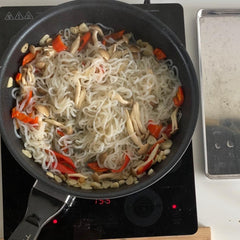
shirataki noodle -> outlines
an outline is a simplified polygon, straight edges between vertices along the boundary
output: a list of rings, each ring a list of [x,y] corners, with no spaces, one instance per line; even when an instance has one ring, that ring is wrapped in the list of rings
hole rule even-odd
[[[159,59],[154,53],[153,47],[148,43],[141,40],[134,41],[133,34],[122,31],[113,34],[111,28],[107,28],[102,25],[83,24],[62,30],[58,33],[58,37],[48,38],[39,46],[30,46],[29,51],[32,55],[26,54],[31,59],[19,68],[21,78],[18,82],[19,86],[12,91],[12,95],[16,100],[16,107],[12,110],[12,114],[16,136],[23,139],[25,150],[30,152],[35,162],[39,163],[46,172],[51,172],[62,179],[68,183],[74,180],[74,186],[87,189],[117,187],[123,183],[131,184],[138,182],[138,178],[147,173],[152,173],[152,165],[164,159],[169,151],[171,144],[170,136],[177,130],[177,118],[180,106],[173,99],[179,100],[181,85],[176,67],[171,60],[164,57]]]

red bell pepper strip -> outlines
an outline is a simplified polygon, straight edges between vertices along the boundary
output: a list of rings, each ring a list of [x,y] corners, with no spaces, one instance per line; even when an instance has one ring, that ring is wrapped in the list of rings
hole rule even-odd
[[[57,130],[57,134],[62,137],[65,136],[64,132],[58,129]]]
[[[23,110],[26,108],[32,98],[33,94],[33,93],[32,89],[31,92],[30,90],[28,94],[23,101],[26,100],[25,104],[24,105]]]
[[[152,120],[149,120],[148,123],[147,129],[149,130],[150,134],[156,138],[157,140],[160,136],[160,134],[163,126],[161,125],[163,124],[154,124]]]
[[[36,56],[37,55],[30,52],[28,53],[24,56],[24,57],[22,61],[22,66],[23,66],[32,61]]]
[[[145,164],[146,165],[141,166],[137,169],[136,174],[138,175],[142,174],[152,166],[153,162],[153,160],[149,161]]]
[[[126,154],[125,156],[123,165],[118,169],[116,170],[112,169],[111,171],[114,173],[122,172],[127,166],[130,161],[130,157]]]
[[[33,118],[28,115],[24,114],[26,113],[18,112],[20,111],[16,110],[16,107],[15,106],[12,110],[12,118],[16,118],[21,121],[25,123],[36,124],[38,123],[38,117]]]
[[[67,166],[60,162],[58,162],[56,168],[58,170],[63,174],[72,174],[77,172],[73,169]]]
[[[165,59],[167,57],[165,53],[160,49],[159,48],[155,48],[153,52],[156,58],[159,60]]]
[[[148,158],[151,153],[158,143],[159,145],[165,141],[165,139],[164,138],[160,138],[157,142],[156,140],[156,143],[152,145],[148,152],[147,153],[145,158],[144,161],[147,161]]]
[[[18,72],[15,77],[15,80],[17,84],[20,84],[22,78],[22,74],[19,72]]]
[[[163,133],[165,133],[168,138],[171,136],[172,128],[172,123],[169,123]]]
[[[99,167],[98,163],[96,162],[91,162],[87,163],[88,167],[95,171],[96,172],[97,172],[101,173],[106,172],[110,170],[107,168],[103,168]]]
[[[143,173],[151,167],[156,156],[158,152],[160,145],[161,144],[157,143],[154,146],[154,147],[151,152],[147,159],[144,163],[139,165],[139,166],[135,168],[135,173],[138,175]]]
[[[106,45],[106,39],[110,39],[111,38],[115,40],[117,40],[121,39],[125,31],[126,30],[121,30],[121,31],[113,33],[104,37],[106,38],[102,41],[103,45]]]
[[[175,105],[175,106],[179,107],[183,104],[184,100],[184,95],[183,90],[181,86],[180,87],[179,85],[178,90],[175,97],[174,96],[173,101]]]
[[[71,158],[68,157],[55,151],[46,149],[45,151],[48,153],[51,152],[55,155],[58,161],[56,166],[55,168],[61,172],[61,173],[66,174],[76,173],[76,168],[74,163]]]
[[[78,51],[81,51],[86,45],[89,41],[91,37],[91,32],[87,32],[81,37],[80,44],[80,48],[79,46]]]
[[[58,161],[58,163],[64,164],[68,164],[70,166],[74,169],[76,169],[76,167],[72,159],[66,156],[55,151],[51,150],[54,154],[56,157]]]
[[[63,42],[61,36],[62,35],[57,35],[57,37],[52,41],[52,45],[55,51],[56,50],[58,52],[59,52],[63,51],[67,49],[67,47]]]

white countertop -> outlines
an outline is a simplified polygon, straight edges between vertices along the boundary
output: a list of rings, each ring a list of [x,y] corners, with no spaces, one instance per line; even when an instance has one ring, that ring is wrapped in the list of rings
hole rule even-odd
[[[213,240],[240,240],[240,179],[235,179],[213,180],[207,178],[204,172],[203,136],[202,131],[202,115],[200,110],[199,118],[193,138],[193,146],[196,190],[198,218],[199,226],[206,226],[211,227],[212,235]],[[166,1],[156,0],[152,0],[151,3],[179,3],[183,6],[184,10],[186,41],[187,50],[194,64],[197,73],[198,75],[198,62],[197,39],[197,23],[196,18],[198,10],[202,8],[240,8],[240,0],[176,0],[174,1],[170,0]],[[41,0],[40,2],[33,0],[0,0],[0,6],[49,5],[59,4],[68,1],[66,0]],[[2,200],[0,194],[0,239],[3,238],[2,219]],[[133,3],[143,3],[143,0],[125,0],[122,2]],[[0,171],[1,169],[1,161],[0,163]],[[1,185],[1,177],[0,179],[0,187]]]

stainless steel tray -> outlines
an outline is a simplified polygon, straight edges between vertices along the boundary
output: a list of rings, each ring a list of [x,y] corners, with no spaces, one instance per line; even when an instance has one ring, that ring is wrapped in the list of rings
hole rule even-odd
[[[205,168],[206,175],[210,178],[240,178],[240,9],[200,9],[197,16],[198,38],[199,64],[202,106],[204,146]]]

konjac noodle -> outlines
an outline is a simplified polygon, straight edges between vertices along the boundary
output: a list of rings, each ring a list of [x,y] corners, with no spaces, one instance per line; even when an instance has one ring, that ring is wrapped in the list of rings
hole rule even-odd
[[[99,24],[89,24],[83,23],[78,26],[63,29],[55,36],[46,35],[40,41],[38,45],[25,45],[22,50],[27,51],[15,79],[18,85],[11,93],[16,100],[16,105],[12,110],[12,115],[16,136],[22,139],[24,143],[23,153],[40,165],[47,175],[59,182],[65,181],[70,185],[86,189],[116,188],[123,184],[135,184],[142,175],[154,173],[152,166],[165,159],[170,152],[172,144],[171,136],[178,130],[178,121],[181,115],[179,109],[184,100],[183,92],[179,78],[177,68],[173,63],[157,45],[155,49],[150,44],[141,39],[136,40],[133,33],[128,33],[123,30],[117,31]]]

